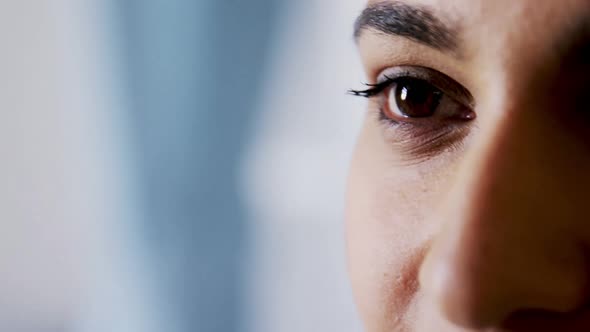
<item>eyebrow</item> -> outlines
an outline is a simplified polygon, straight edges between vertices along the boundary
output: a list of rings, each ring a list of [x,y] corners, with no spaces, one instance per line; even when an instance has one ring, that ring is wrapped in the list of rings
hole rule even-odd
[[[397,1],[384,1],[368,6],[360,15],[357,19],[354,26],[354,37],[358,40],[364,30],[371,28],[390,35],[400,36],[421,43],[438,50],[445,51],[454,51],[458,48],[457,33],[456,29],[450,28],[442,22],[428,9],[424,7],[417,7],[404,4]]]

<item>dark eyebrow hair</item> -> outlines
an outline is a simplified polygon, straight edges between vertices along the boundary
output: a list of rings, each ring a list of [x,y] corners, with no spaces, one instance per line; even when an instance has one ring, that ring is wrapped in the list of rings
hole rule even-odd
[[[424,7],[417,7],[408,5],[395,1],[384,1],[368,6],[358,17],[354,26],[354,36],[357,40],[365,29],[371,28],[387,34],[401,36],[426,45],[438,50],[451,51],[456,50],[458,46],[457,35],[457,31],[447,26],[433,15],[431,10]]]

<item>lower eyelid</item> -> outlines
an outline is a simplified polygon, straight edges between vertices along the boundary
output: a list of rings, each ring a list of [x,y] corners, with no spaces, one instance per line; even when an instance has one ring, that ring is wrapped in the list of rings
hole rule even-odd
[[[410,123],[406,123],[396,122],[384,116],[381,108],[378,103],[374,103],[371,108],[370,113],[373,121],[377,124],[377,128],[381,131],[384,141],[392,147],[398,155],[409,162],[414,163],[418,163],[432,158],[446,152],[455,152],[464,148],[463,142],[470,131],[470,126],[457,126],[449,124],[445,126],[438,126],[432,123],[418,125]]]

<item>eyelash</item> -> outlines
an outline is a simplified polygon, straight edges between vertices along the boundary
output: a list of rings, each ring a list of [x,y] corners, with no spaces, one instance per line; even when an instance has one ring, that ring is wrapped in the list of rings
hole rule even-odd
[[[370,98],[377,96],[390,86],[396,82],[397,78],[392,78],[385,75],[385,80],[379,83],[373,84],[367,83],[363,83],[370,88],[363,90],[357,90],[351,89],[347,92],[352,95],[361,97]]]

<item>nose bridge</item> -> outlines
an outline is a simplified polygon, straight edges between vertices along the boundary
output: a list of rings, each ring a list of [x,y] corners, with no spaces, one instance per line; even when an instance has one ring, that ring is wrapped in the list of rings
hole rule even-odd
[[[465,158],[459,171],[453,188],[433,221],[443,225],[441,233],[436,235],[432,249],[427,257],[421,272],[422,285],[434,295],[436,301],[450,320],[466,326],[484,326],[497,323],[516,311],[529,309],[562,312],[573,310],[582,303],[586,279],[584,260],[572,222],[575,214],[570,215],[577,205],[570,196],[561,194],[573,189],[568,171],[570,163],[563,160],[564,154],[560,145],[560,133],[556,133],[549,117],[545,117],[539,107],[522,103],[505,104],[496,118],[489,117]]]

